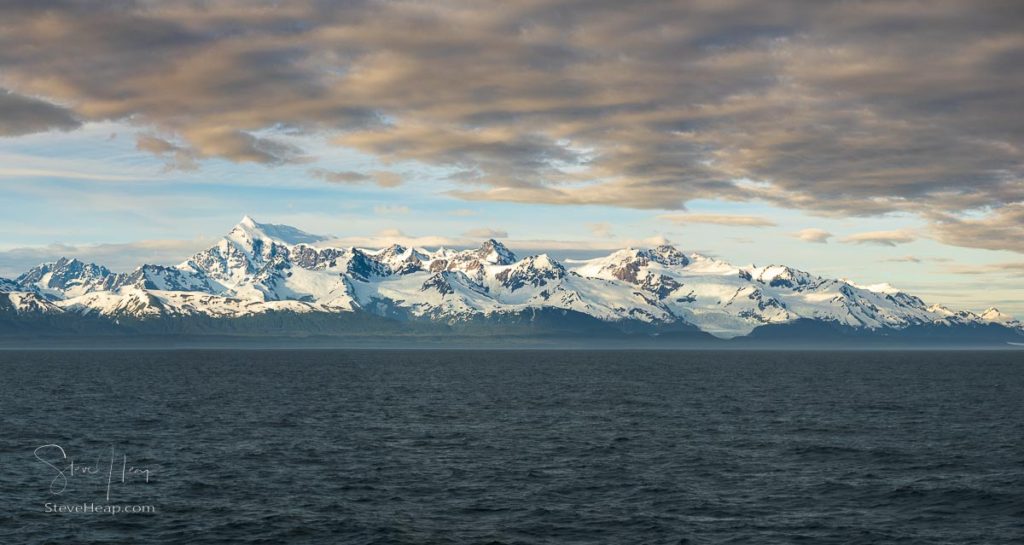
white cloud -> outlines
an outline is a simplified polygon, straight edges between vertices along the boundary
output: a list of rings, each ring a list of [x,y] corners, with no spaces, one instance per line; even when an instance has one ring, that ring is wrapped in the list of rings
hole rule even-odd
[[[666,214],[657,216],[658,219],[669,221],[678,225],[695,224],[710,224],[726,226],[742,226],[753,227],[776,226],[775,222],[763,217],[747,215],[707,214]]]
[[[806,242],[819,243],[827,243],[828,239],[832,237],[832,234],[822,229],[816,228],[805,228],[793,234],[794,237]]]
[[[599,222],[595,223],[590,223],[586,225],[594,236],[602,238],[608,238],[613,237],[612,228],[611,224],[607,222]]]
[[[508,238],[508,232],[504,230],[488,228],[474,228],[463,233],[464,236],[472,238],[490,239],[493,238]]]
[[[378,215],[401,215],[410,213],[410,207],[403,205],[378,205],[374,207],[374,213]]]
[[[116,272],[129,271],[143,264],[174,264],[182,261],[191,255],[214,244],[214,239],[204,238],[197,238],[190,240],[146,240],[124,243],[113,243],[86,245],[52,244],[47,246],[15,248],[0,252],[0,276],[14,277],[41,263],[55,261],[62,257],[74,258],[103,265]]]
[[[350,236],[333,239],[323,242],[323,246],[372,248],[373,249],[382,248],[395,244],[399,244],[408,247],[420,247],[429,248],[470,246],[470,240],[433,235],[423,236],[409,235],[396,228],[382,229],[373,235],[363,236]]]

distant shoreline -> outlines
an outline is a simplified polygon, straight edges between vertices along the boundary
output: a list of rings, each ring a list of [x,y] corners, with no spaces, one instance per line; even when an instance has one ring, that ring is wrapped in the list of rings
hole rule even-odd
[[[526,338],[510,339],[461,337],[406,339],[387,337],[342,338],[338,337],[235,337],[231,336],[189,337],[125,337],[60,338],[0,338],[0,351],[50,351],[97,350],[101,351],[188,350],[347,350],[370,351],[514,351],[518,350],[585,351],[794,351],[821,352],[846,351],[1015,351],[1024,349],[1024,343],[1002,342],[960,342],[928,343],[888,338],[850,339],[839,342],[821,342],[747,339],[743,338],[694,342],[642,339]]]

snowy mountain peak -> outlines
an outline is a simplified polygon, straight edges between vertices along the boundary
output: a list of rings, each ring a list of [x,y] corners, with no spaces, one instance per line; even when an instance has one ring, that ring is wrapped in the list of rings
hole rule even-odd
[[[929,307],[918,298],[885,285],[861,286],[848,281],[825,278],[784,265],[736,267],[725,261],[695,253],[686,255],[672,245],[623,249],[595,259],[557,261],[544,253],[520,259],[502,243],[491,238],[475,249],[421,249],[394,244],[377,249],[332,246],[327,239],[286,225],[263,224],[246,215],[223,239],[176,266],[144,265],[131,272],[114,274],[102,266],[66,258],[37,266],[13,281],[0,279],[1,320],[4,312],[62,312],[83,316],[132,316],[142,319],[176,316],[238,317],[271,312],[314,313],[368,312],[387,317],[453,323],[551,311],[578,313],[619,327],[670,328],[686,325],[723,338],[750,334],[757,327],[809,320],[857,329],[894,331],[913,327],[985,325],[988,330],[1003,327],[1024,333],[1020,322],[992,307],[980,315],[936,305]]]
[[[888,283],[865,284],[861,284],[846,278],[840,278],[841,281],[855,287],[864,289],[876,293],[893,295],[900,294],[905,294],[902,290]]]
[[[249,245],[256,240],[268,240],[288,245],[305,244],[313,244],[329,240],[330,237],[312,234],[287,225],[258,223],[251,217],[247,215],[228,233],[227,238]]]
[[[635,284],[642,283],[647,275],[651,273],[650,268],[679,270],[689,265],[690,259],[672,246],[664,245],[651,249],[644,249],[628,248],[616,251],[605,257],[587,261],[577,269],[578,273],[584,276],[598,278],[612,279]]]
[[[74,258],[61,257],[58,261],[40,264],[21,275],[14,281],[28,289],[37,288],[44,293],[55,294],[72,290],[84,293],[89,287],[102,282],[105,278],[111,275],[111,271],[105,267],[92,263],[86,263]]]
[[[1012,316],[1004,313],[994,307],[990,307],[984,311],[979,315],[982,320],[987,322],[1003,324],[1010,324],[1017,323],[1017,320]]]
[[[476,251],[476,255],[485,262],[498,265],[509,265],[514,263],[518,260],[515,254],[500,242],[494,239],[489,239]]]
[[[944,316],[951,316],[955,314],[955,311],[941,304],[933,304],[927,307],[927,311],[933,314]]]
[[[379,251],[376,255],[383,257],[397,257],[407,252],[407,248],[399,244],[395,243]]]
[[[0,313],[12,313],[16,315],[31,314],[59,314],[63,312],[61,308],[34,292],[16,291],[0,291]]]
[[[755,268],[749,271],[754,280],[773,287],[780,287],[795,288],[809,284],[820,279],[809,273],[783,265],[770,265],[762,268]]]
[[[665,265],[674,266],[687,266],[690,262],[686,255],[672,245],[664,244],[650,250],[654,260]]]
[[[562,265],[545,254],[527,257],[508,268],[497,273],[495,278],[511,291],[515,291],[527,285],[535,287],[544,286],[552,281],[564,278],[567,270]]]
[[[537,268],[556,268],[563,269],[564,267],[555,260],[550,257],[547,253],[543,253],[536,256],[532,256],[528,259],[532,261]]]

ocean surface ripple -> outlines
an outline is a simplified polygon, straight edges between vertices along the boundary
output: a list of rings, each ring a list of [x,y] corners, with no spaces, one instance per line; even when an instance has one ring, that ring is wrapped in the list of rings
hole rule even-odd
[[[1024,360],[1019,352],[812,352],[510,351],[154,350],[150,351],[0,351],[0,543],[173,543],[516,544],[851,543],[1024,543]],[[153,505],[154,513],[52,513],[46,504]],[[67,485],[60,495],[50,492],[59,473],[36,455],[61,468],[57,449],[43,445],[58,445],[86,474],[65,474]],[[149,484],[130,469],[151,471]]]

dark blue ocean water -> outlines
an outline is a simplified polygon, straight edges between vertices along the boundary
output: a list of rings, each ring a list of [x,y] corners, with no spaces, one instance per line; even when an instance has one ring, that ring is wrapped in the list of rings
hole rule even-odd
[[[1024,359],[1019,352],[868,352],[812,353],[806,352],[250,351],[0,352],[0,543],[439,543],[813,543],[1021,543],[1024,538]],[[153,509],[154,513],[46,512],[81,506]]]

